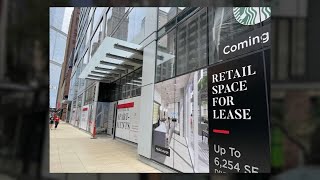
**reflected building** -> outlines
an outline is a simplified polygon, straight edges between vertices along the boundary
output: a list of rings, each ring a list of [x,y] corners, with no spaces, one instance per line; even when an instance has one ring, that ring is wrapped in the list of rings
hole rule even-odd
[[[50,30],[49,32],[50,36],[49,41],[50,39],[50,47],[49,58],[50,62],[49,66],[50,72],[49,88],[50,94],[50,108],[56,108],[54,107],[60,108],[60,103],[56,103],[60,77],[61,69],[64,59],[68,29],[72,10],[70,9],[60,7],[58,8],[50,8]]]
[[[118,28],[114,34],[112,36],[118,39],[120,39],[126,41],[128,37],[128,28],[129,18],[127,17],[123,19],[121,18],[125,15],[126,11],[126,8],[124,7],[114,7],[110,10],[113,11],[109,13],[111,13],[111,17],[107,20],[107,35],[110,35],[116,29],[114,28]],[[121,21],[122,19],[122,21],[119,27],[117,27],[120,21]]]

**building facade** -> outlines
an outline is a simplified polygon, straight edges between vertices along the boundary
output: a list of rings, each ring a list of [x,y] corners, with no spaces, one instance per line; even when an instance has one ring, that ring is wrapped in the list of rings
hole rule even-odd
[[[68,34],[67,40],[66,49],[63,62],[62,65],[60,78],[58,91],[57,98],[57,109],[60,115],[61,119],[65,121],[68,115],[70,115],[70,108],[71,104],[70,101],[67,101],[68,97],[69,90],[70,84],[70,80],[72,69],[72,67],[73,55],[76,41],[78,24],[79,20],[80,8],[74,8],[74,11],[72,12]]]
[[[137,7],[131,8],[123,7],[99,8],[81,8],[76,45],[74,53],[73,64],[68,100],[72,101],[69,119],[71,124],[93,134],[105,134],[137,144],[137,149],[140,156],[154,161],[181,172],[209,172],[208,119],[207,68],[223,62],[220,45],[225,42],[231,42],[244,35],[249,34],[261,28],[270,26],[271,22],[270,18],[264,13],[264,22],[244,21],[235,18],[235,10],[231,7],[190,8],[164,7],[157,8]],[[282,21],[288,21],[287,26],[282,23],[272,25],[273,31],[272,36],[264,38],[278,40],[271,56],[270,47],[258,49],[254,52],[262,53],[267,65],[278,66],[267,73],[271,83],[277,88],[267,92],[272,106],[271,119],[288,119],[281,122],[284,127],[288,126],[283,122],[299,117],[278,117],[277,110],[284,108],[289,112],[297,108],[293,105],[302,102],[309,104],[317,95],[317,90],[311,88],[308,94],[299,91],[296,82],[283,87],[277,86],[279,82],[295,80],[305,77],[310,77],[307,72],[315,66],[303,64],[306,56],[300,44],[287,45],[294,40],[303,42],[305,16],[293,14],[291,18],[283,19],[284,15],[280,14],[275,15],[275,22]],[[300,163],[303,150],[277,127],[277,123],[272,123],[271,134],[277,138],[272,139],[272,145],[271,160],[272,168],[284,170]],[[157,152],[156,146],[166,147],[172,153],[168,156]],[[299,108],[305,116],[298,119],[309,119],[306,114],[311,110],[307,108]],[[297,151],[286,157],[286,152],[294,146]],[[288,32],[292,25],[298,27],[294,32],[297,36]],[[284,49],[278,52],[279,46],[292,48],[296,50]],[[302,98],[288,98],[295,96]]]

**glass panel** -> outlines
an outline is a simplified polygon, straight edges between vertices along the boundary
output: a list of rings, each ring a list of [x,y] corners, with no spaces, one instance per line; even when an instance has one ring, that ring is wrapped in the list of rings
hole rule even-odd
[[[174,113],[174,98],[175,90],[174,85],[175,79],[171,79],[166,81],[155,84],[154,97],[154,103],[160,105],[158,113],[153,115],[153,118],[158,117],[157,122],[153,126],[153,130],[152,151],[151,158],[158,162],[166,165],[173,168],[174,166],[174,154],[173,145],[174,141],[172,139],[174,124],[172,121],[172,116]],[[171,155],[165,155],[156,151],[156,147],[159,148],[164,149],[168,152],[169,151]]]
[[[209,173],[209,158],[208,135],[207,89],[207,76],[206,69],[202,69],[185,75],[158,83],[155,86],[154,97],[153,124],[152,159],[178,170],[182,172],[189,172]],[[155,150],[156,145],[169,150],[171,155],[165,155]]]
[[[123,18],[120,25],[118,25],[114,33],[113,31],[112,37],[136,44],[140,44],[143,40],[153,32],[156,30],[156,8],[138,7],[134,7],[127,16]],[[111,26],[112,19],[110,17],[110,21],[108,25],[109,26]],[[123,10],[123,9],[118,10],[122,10],[122,11],[117,14],[122,15]],[[116,15],[113,11],[114,16]],[[115,8],[112,9],[115,10]],[[109,29],[109,27],[106,28]],[[115,18],[117,17],[112,17]]]
[[[120,80],[117,80],[116,83],[116,90],[115,97],[115,101],[119,100],[121,95],[121,91]]]
[[[209,64],[212,64],[218,61],[218,51],[216,35],[215,36],[217,25],[218,25],[216,21],[215,20],[216,8],[212,7],[208,8],[208,20],[209,40]],[[217,11],[221,11],[221,8],[220,10]],[[217,21],[219,21],[218,18]]]
[[[159,7],[159,11],[158,24],[158,29],[159,29],[165,24],[175,17],[177,13],[177,7]]]
[[[207,65],[207,20],[206,15],[207,17],[206,9],[202,9],[202,10],[188,19],[180,25],[179,25],[177,34],[178,38],[177,61],[177,75],[179,75],[203,67]]]
[[[125,83],[126,88],[126,92],[125,97],[126,99],[131,98],[132,83],[133,73],[131,73],[127,75],[126,78],[126,85]]]
[[[82,94],[78,96],[78,100],[77,107],[81,107],[82,105]]]
[[[64,59],[65,50],[66,44],[66,36],[63,35],[59,33],[55,33],[54,29],[53,31],[50,31],[50,41],[55,42],[53,43],[49,43],[54,45],[50,47],[50,60],[54,60],[54,61],[59,63],[62,64]]]
[[[107,14],[106,32],[107,36],[110,36],[111,34],[117,26],[129,8],[125,7],[114,7],[110,8]],[[126,24],[127,24],[126,22],[119,28],[120,30],[113,36],[116,37],[119,39],[126,39],[127,37],[127,31],[126,29],[128,28]],[[121,30],[121,29],[123,29],[125,30]]]
[[[91,57],[92,57],[94,53],[95,53],[99,46],[101,42],[103,37],[102,26],[103,23],[100,23],[91,41]]]
[[[95,10],[93,20],[93,26],[94,30],[95,28],[100,21],[101,19],[102,14],[105,8],[103,7],[97,7]]]
[[[175,73],[175,66],[174,68],[175,61],[175,51],[176,31],[171,31],[166,35],[159,39],[157,45],[157,59],[156,76],[156,80],[157,82],[163,80],[173,77],[174,77]]]
[[[120,89],[121,87],[120,93],[121,91],[121,98],[119,99],[125,99],[126,97],[125,98],[126,94],[126,89],[125,85],[126,81],[126,77],[122,77],[121,80],[121,84],[119,85],[121,85]]]
[[[195,151],[199,154],[196,154],[195,158],[197,158],[195,165],[195,168],[196,172],[203,173],[208,173],[209,171],[209,149],[208,140],[209,134],[208,113],[208,104],[207,89],[208,91],[207,82],[207,69],[203,69],[201,70],[196,72],[197,76],[196,80],[197,84],[195,86],[197,99],[198,99],[197,103],[198,107],[197,122],[196,121],[198,128],[197,126],[198,131],[194,134],[197,136],[197,141],[196,145],[197,151]]]
[[[92,20],[89,24],[86,34],[86,45],[87,45],[89,41],[91,36],[89,35],[91,35],[91,31],[92,27],[91,29],[92,24]]]
[[[89,55],[88,57],[89,51],[88,49],[85,54],[83,60],[84,58],[83,62],[84,66],[83,64],[82,71],[84,69],[86,65],[89,61]]]
[[[139,69],[134,72],[134,79],[132,81],[133,86],[135,90],[135,96],[140,96],[141,94],[142,78],[142,68]]]
[[[89,22],[91,20],[94,10],[94,8],[90,8],[90,10],[88,18]]]

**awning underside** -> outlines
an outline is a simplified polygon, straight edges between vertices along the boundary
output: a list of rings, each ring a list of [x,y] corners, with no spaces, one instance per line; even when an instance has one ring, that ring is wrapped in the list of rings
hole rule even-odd
[[[102,42],[89,62],[79,76],[79,78],[83,78],[93,80],[105,82],[111,82],[119,78],[124,75],[129,73],[138,68],[142,66],[143,60],[143,53],[142,46],[124,41],[110,37],[106,37]]]

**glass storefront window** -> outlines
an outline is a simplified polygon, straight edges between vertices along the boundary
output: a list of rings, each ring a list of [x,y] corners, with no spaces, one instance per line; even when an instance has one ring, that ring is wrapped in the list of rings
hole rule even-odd
[[[131,98],[134,97],[139,96],[141,95],[142,75],[142,68],[140,68],[124,76],[116,81],[112,83],[115,88],[111,91],[109,92],[113,95],[112,99],[114,99],[114,101]]]
[[[126,99],[126,85],[125,87],[126,81],[126,76],[124,77],[122,77],[120,81],[120,86],[121,98],[119,99]]]
[[[85,105],[89,104],[94,101],[94,97],[95,93],[94,90],[95,92],[95,86],[94,86],[90,87],[90,88],[86,90],[85,95],[85,104],[84,102]]]
[[[176,32],[177,31],[173,30],[158,40],[157,45],[157,55],[156,78],[156,82],[157,82],[174,77],[175,73],[175,54],[176,48]]]
[[[115,87],[115,92],[114,97],[115,95],[114,100],[116,101],[120,99],[120,90],[121,90],[120,86],[121,88],[120,84],[120,80],[117,80],[115,83],[116,89]]]
[[[77,106],[78,108],[82,106],[82,94],[78,96]]]
[[[207,13],[205,8],[194,15],[178,26],[177,37],[177,75],[192,71],[193,70],[198,69],[207,65],[207,59],[208,61],[207,54]]]
[[[209,173],[209,157],[208,134],[207,85],[206,87],[207,77],[206,69],[202,69],[197,71],[155,84],[153,118],[153,141],[152,154],[151,158],[157,161],[182,172],[197,173]],[[163,155],[162,153],[156,152],[155,147],[157,146],[165,149],[169,149],[171,155]]]
[[[132,81],[135,90],[132,91],[135,91],[135,95],[133,96],[140,96],[141,94],[142,78],[142,68],[139,68],[141,69],[135,71],[134,74],[133,83]]]
[[[127,75],[126,78],[125,91],[126,89],[125,98],[127,99],[133,97],[131,96],[132,84],[132,80],[133,76],[132,76],[133,74],[131,73]]]

